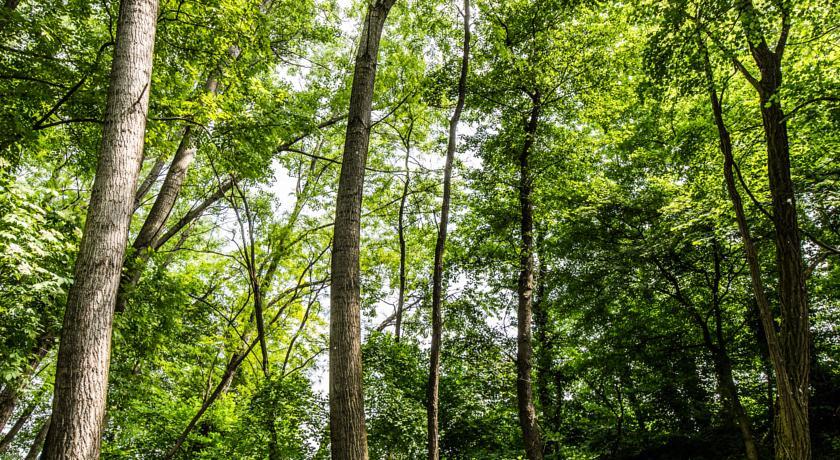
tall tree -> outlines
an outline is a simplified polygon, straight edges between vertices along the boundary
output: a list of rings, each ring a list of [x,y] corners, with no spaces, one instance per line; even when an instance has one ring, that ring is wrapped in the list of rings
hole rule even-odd
[[[99,457],[101,433],[106,404],[114,304],[133,206],[135,189],[143,154],[144,138],[149,99],[158,6],[157,0],[126,0],[121,3],[116,42],[107,99],[105,120],[97,168],[81,244],[74,271],[75,280],[69,291],[57,362],[52,417],[43,454],[44,459],[95,459]]]
[[[387,16],[396,0],[374,0],[369,6],[364,19],[355,61],[342,163],[338,186],[331,266],[330,350],[329,363],[330,434],[332,458],[354,460],[368,458],[362,385],[360,309],[360,225],[364,178],[371,126],[371,111],[380,41]]]
[[[534,232],[532,186],[532,176],[530,164],[530,156],[536,137],[542,106],[542,97],[539,90],[531,94],[532,104],[531,111],[524,128],[525,138],[518,157],[519,167],[520,246],[519,251],[520,257],[519,266],[517,322],[517,395],[519,419],[524,438],[526,454],[530,460],[543,459],[543,446],[534,403],[532,380],[533,357],[532,334],[532,310],[534,286]]]
[[[452,169],[457,142],[457,128],[465,103],[471,35],[470,28],[470,0],[464,0],[463,9],[464,38],[455,109],[450,120],[444,173],[443,190],[439,228],[435,247],[432,283],[432,325],[429,379],[427,389],[427,454],[429,460],[436,460],[440,457],[439,438],[439,389],[442,328],[442,307],[444,294],[443,285],[444,259],[450,209]]]
[[[767,156],[767,176],[772,205],[770,211],[763,211],[773,224],[778,282],[779,326],[764,290],[761,272],[751,237],[733,174],[735,164],[719,98],[716,94],[708,57],[704,65],[710,98],[726,167],[724,172],[731,201],[735,207],[742,239],[744,243],[755,295],[776,379],[778,409],[773,427],[776,459],[811,459],[811,445],[809,429],[810,367],[810,324],[795,192],[791,172],[790,149],[786,115],[783,108],[780,90],[782,86],[782,61],[791,27],[792,5],[787,2],[777,2],[777,19],[759,12],[751,0],[739,0],[733,3],[750,54],[759,71],[757,78],[708,28],[704,30],[729,56],[736,68],[758,94]],[[778,20],[779,36],[773,49],[769,46],[763,22]]]
[[[774,49],[770,49],[761,25],[762,18],[750,0],[737,0],[735,4],[751,55],[760,73],[759,79],[755,77],[736,59],[736,66],[758,93],[766,146],[769,187],[772,203],[772,216],[778,276],[778,290],[780,310],[780,326],[776,340],[768,341],[768,346],[779,350],[771,350],[771,354],[777,354],[775,369],[777,383],[778,410],[774,438],[777,459],[789,459],[806,460],[811,458],[811,445],[809,429],[810,324],[794,185],[791,175],[790,150],[786,116],[782,106],[780,90],[782,83],[782,61],[791,25],[791,5],[784,1],[779,2],[780,22],[780,33]],[[770,308],[759,308],[769,339],[773,335],[772,314]]]

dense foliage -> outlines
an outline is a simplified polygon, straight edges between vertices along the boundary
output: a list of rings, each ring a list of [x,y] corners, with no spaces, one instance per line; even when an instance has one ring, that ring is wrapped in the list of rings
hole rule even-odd
[[[524,459],[517,404],[517,289],[521,289],[522,187],[527,182],[533,214],[533,392],[545,459],[745,459],[746,427],[761,459],[776,456],[780,412],[771,338],[786,327],[775,186],[768,173],[767,112],[783,106],[810,326],[808,418],[813,459],[840,457],[840,5],[818,0],[645,0],[639,1],[477,0],[471,6],[472,51],[456,160],[445,270],[439,413],[441,459]],[[291,459],[330,458],[328,369],[330,259],[336,199],[356,49],[368,0],[160,0],[144,151],[114,327],[102,458]],[[0,15],[0,458],[37,458],[48,427],[62,322],[97,165],[120,2],[116,1],[5,0]],[[425,457],[433,260],[440,214],[449,118],[456,102],[463,27],[462,2],[398,0],[386,23],[377,71],[361,221],[361,278],[365,415],[370,458],[405,459]],[[765,325],[731,192],[717,114],[731,136],[735,189],[739,191],[774,323],[772,332]],[[166,186],[176,150],[193,147],[196,155],[150,245],[137,242]],[[759,35],[780,57],[781,84],[768,99],[753,79],[761,73]],[[523,173],[523,144],[530,163]]]

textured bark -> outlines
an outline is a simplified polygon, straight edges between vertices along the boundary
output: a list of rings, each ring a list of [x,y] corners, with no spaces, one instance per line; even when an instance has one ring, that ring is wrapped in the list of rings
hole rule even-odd
[[[533,392],[531,379],[533,355],[531,326],[532,320],[532,299],[534,283],[533,205],[531,195],[532,191],[529,158],[535,139],[541,108],[541,100],[538,92],[533,97],[531,112],[525,128],[525,140],[519,156],[519,200],[521,216],[520,225],[520,272],[518,286],[517,332],[517,396],[519,420],[525,446],[526,455],[529,460],[543,459],[543,446],[533,398]]]
[[[364,21],[355,63],[343,157],[338,187],[331,266],[329,386],[331,455],[333,460],[366,460],[368,455],[362,386],[360,311],[360,274],[359,261],[361,208],[365,167],[367,158],[371,121],[371,110],[380,40],[386,17],[396,0],[374,0],[370,4]]]
[[[99,458],[100,436],[105,412],[114,304],[122,266],[137,180],[141,162],[148,105],[158,4],[156,0],[125,0],[121,3],[117,35],[107,100],[102,142],[83,235],[74,271],[74,282],[69,291],[57,361],[52,417],[43,455],[44,460],[65,459],[83,460]]]
[[[443,192],[440,222],[436,243],[433,269],[432,308],[432,325],[429,380],[427,387],[427,459],[436,460],[440,458],[439,439],[439,374],[442,334],[442,310],[444,294],[443,283],[445,248],[447,236],[451,197],[451,180],[454,157],[457,146],[457,128],[465,103],[471,37],[470,26],[470,0],[464,0],[463,7],[464,23],[464,34],[463,47],[456,105],[449,124],[448,142],[444,172]]]
[[[772,217],[774,226],[781,321],[778,332],[771,306],[764,287],[757,250],[752,238],[735,176],[735,165],[730,135],[723,119],[723,110],[715,88],[712,70],[702,40],[699,41],[705,57],[704,65],[710,99],[719,136],[720,149],[724,157],[724,176],[744,246],[752,287],[776,380],[778,408],[774,425],[775,458],[782,460],[807,460],[811,458],[808,412],[810,356],[810,335],[807,302],[796,211],[796,204],[790,172],[789,148],[785,118],[778,99],[778,90],[781,83],[781,59],[784,43],[782,38],[776,52],[770,51],[763,38],[756,35],[756,13],[750,1],[740,0],[737,5],[743,16],[752,54],[761,72],[761,80],[755,80],[743,67],[739,67],[758,92],[767,146],[769,183],[773,207]]]

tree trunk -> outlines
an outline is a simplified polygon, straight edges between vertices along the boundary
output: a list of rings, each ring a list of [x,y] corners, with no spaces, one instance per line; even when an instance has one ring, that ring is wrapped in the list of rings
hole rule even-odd
[[[119,282],[142,153],[148,106],[158,5],[157,0],[124,0],[121,4],[99,159],[81,244],[74,271],[74,282],[69,291],[57,361],[52,417],[43,455],[44,460],[65,459],[83,460],[99,458],[100,437],[106,404],[114,303]]]
[[[155,161],[148,174],[138,187],[135,194],[134,205],[134,212],[141,207],[143,200],[150,190],[154,183],[158,178],[165,164],[164,156],[159,156]]]
[[[233,186],[233,179],[229,178],[221,183],[218,188],[211,195],[206,198],[199,204],[189,211],[176,223],[167,229],[165,233],[156,240],[154,247],[155,251],[159,249],[173,237],[186,227],[196,220],[211,206],[221,199]]]
[[[0,441],[0,453],[6,452],[14,439],[32,415],[36,407],[36,403],[32,403],[21,413],[15,423],[3,437]]]
[[[37,460],[51,426],[51,417],[47,417],[39,429],[25,458],[25,460]]]
[[[517,394],[519,419],[525,445],[526,456],[530,460],[541,460],[543,456],[541,435],[533,400],[533,392],[531,378],[533,353],[531,328],[532,318],[532,298],[534,281],[533,226],[533,207],[531,195],[531,183],[529,157],[535,139],[541,108],[540,94],[534,94],[531,113],[525,129],[525,141],[519,157],[520,180],[519,185],[519,199],[521,215],[520,270],[518,286],[517,333]]]
[[[16,380],[4,385],[2,391],[0,391],[0,433],[4,430],[6,425],[12,416],[18,401],[18,381]]]
[[[801,249],[796,210],[796,201],[791,176],[788,137],[784,113],[778,100],[778,83],[768,83],[760,98],[761,109],[767,145],[769,182],[771,194],[775,233],[776,259],[779,274],[778,285],[781,317],[779,334],[782,356],[789,384],[786,392],[778,392],[780,410],[777,419],[776,430],[776,458],[781,459],[809,459],[811,455],[808,412],[810,390],[809,385],[810,363],[810,331],[806,289],[801,256]],[[771,64],[777,68],[780,64],[774,57]],[[768,64],[756,61],[761,67]]]
[[[356,57],[343,157],[338,187],[331,266],[329,386],[331,451],[333,460],[366,460],[368,455],[362,386],[360,311],[360,273],[359,262],[361,205],[371,123],[371,110],[380,40],[386,17],[396,0],[374,0],[369,6],[364,22]]]
[[[275,421],[273,416],[272,419],[268,420],[267,422],[270,435],[269,442],[269,460],[282,460],[282,456],[279,449],[279,438]]]
[[[157,243],[165,225],[175,205],[190,166],[194,160],[197,148],[194,144],[191,125],[187,125],[183,132],[179,145],[172,160],[161,188],[135,240],[124,264],[126,269],[121,278],[115,308],[117,312],[125,311],[126,297],[137,284],[150,256],[150,252],[158,247]],[[207,80],[205,87],[208,94],[216,94],[218,89],[217,70]],[[140,188],[135,199],[135,211],[139,205]],[[145,180],[143,186],[151,187]],[[238,57],[238,51],[233,57]],[[160,172],[159,168],[156,174]]]
[[[729,403],[730,411],[735,420],[741,433],[742,439],[744,443],[746,456],[747,460],[758,460],[759,456],[752,432],[751,423],[741,402],[732,372],[731,362],[725,350],[721,349],[719,353],[714,356],[714,362],[715,370],[723,399]]]
[[[724,174],[729,195],[734,206],[750,272],[752,285],[776,378],[778,409],[774,426],[774,439],[777,460],[807,460],[811,458],[808,412],[810,353],[810,334],[806,292],[802,267],[795,198],[790,172],[789,147],[786,124],[779,100],[778,90],[781,83],[781,60],[786,31],[780,40],[776,52],[771,51],[756,26],[758,19],[751,0],[740,0],[735,4],[741,13],[751,52],[761,72],[761,81],[756,81],[744,68],[740,69],[759,93],[767,148],[769,185],[773,206],[772,216],[775,232],[776,259],[779,278],[779,292],[781,323],[778,333],[772,311],[764,290],[757,251],[751,237],[742,202],[735,180],[731,139],[723,119],[723,112],[714,84],[712,69],[703,42],[699,39],[705,60],[704,65],[715,122],[719,133],[720,149],[724,156]]]
[[[445,246],[447,237],[451,195],[451,183],[452,167],[457,144],[457,128],[465,103],[471,35],[470,28],[470,0],[464,0],[464,39],[456,105],[449,126],[447,150],[444,173],[443,196],[441,208],[441,219],[435,249],[433,272],[432,315],[432,335],[430,355],[430,367],[427,391],[427,456],[429,460],[436,460],[440,457],[439,446],[439,374],[442,334],[442,306],[444,294],[443,281]]]
[[[404,219],[406,203],[408,195],[410,180],[409,164],[410,154],[410,130],[406,140],[405,170],[406,169],[404,185],[400,203],[398,219],[398,234],[400,254],[399,273],[399,283],[398,302],[395,317],[395,339],[398,344],[401,338],[402,320],[405,302],[406,278],[406,245]]]
[[[553,424],[557,419],[556,413],[559,409],[560,395],[556,401],[552,401],[550,383],[553,354],[552,342],[548,335],[548,327],[549,321],[546,300],[546,290],[545,279],[547,275],[547,267],[544,259],[540,256],[538,269],[536,296],[533,303],[534,317],[534,325],[536,329],[536,338],[538,346],[536,373],[537,399],[541,408],[544,426],[549,426],[551,430],[557,430],[558,426]],[[553,453],[556,449],[556,442],[549,440],[545,444],[546,453]],[[543,246],[543,233],[537,232],[537,254]],[[558,393],[561,388],[557,388]]]

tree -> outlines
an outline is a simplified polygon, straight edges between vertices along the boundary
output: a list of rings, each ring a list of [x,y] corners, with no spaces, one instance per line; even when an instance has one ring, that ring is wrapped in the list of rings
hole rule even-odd
[[[435,249],[432,295],[432,339],[430,353],[430,367],[427,391],[427,448],[427,457],[431,460],[436,460],[440,457],[439,440],[439,376],[442,330],[443,279],[445,247],[448,229],[451,195],[451,177],[455,151],[457,147],[457,128],[465,103],[467,79],[469,67],[470,35],[470,0],[464,0],[463,10],[464,30],[463,50],[457,92],[457,99],[453,114],[449,122],[449,131],[444,170],[443,197],[441,206],[440,221]]]
[[[359,244],[362,194],[370,131],[372,101],[380,41],[386,18],[396,0],[375,0],[368,8],[363,24],[356,56],[341,172],[338,185],[331,266],[330,351],[330,431],[332,459],[368,459],[363,403],[361,357]]]
[[[43,454],[44,459],[80,458],[91,459],[99,457],[101,433],[106,404],[113,318],[113,304],[117,290],[142,154],[150,90],[155,31],[158,5],[156,0],[128,0],[122,3],[109,87],[107,107],[97,170],[81,244],[74,271],[74,282],[69,292],[58,355],[53,412]]]

